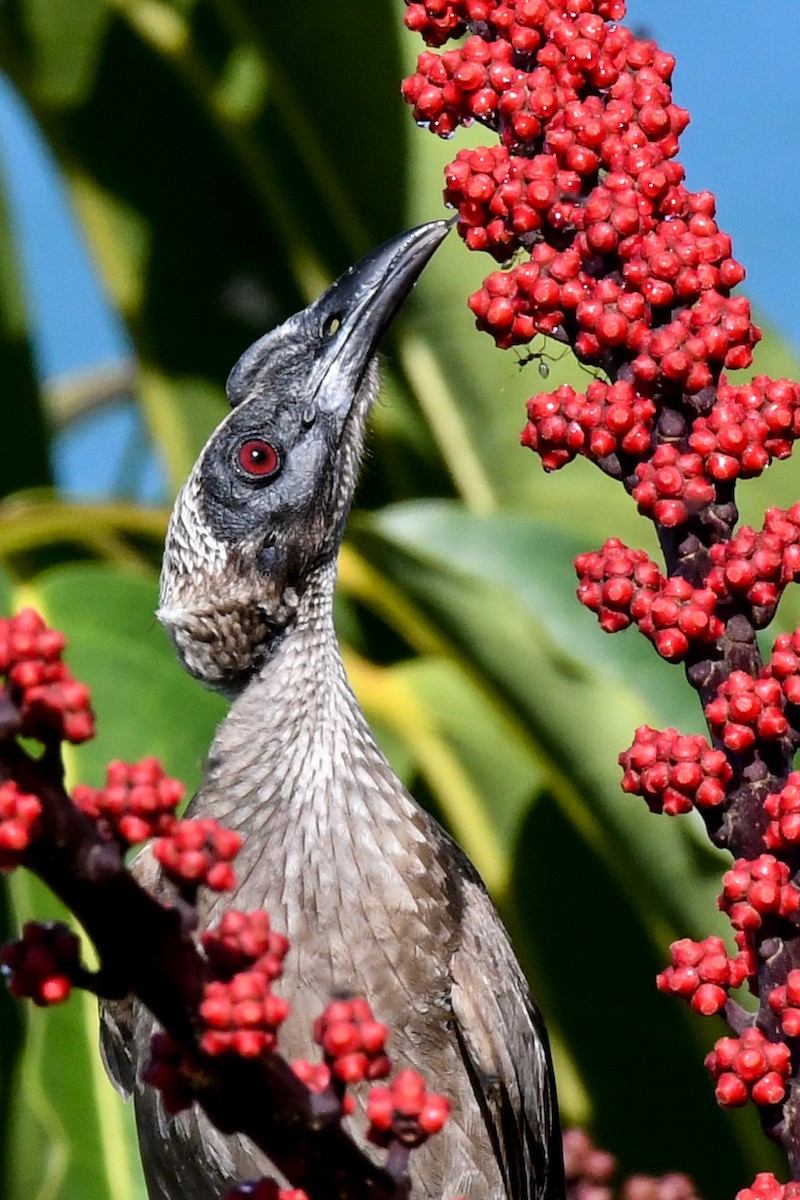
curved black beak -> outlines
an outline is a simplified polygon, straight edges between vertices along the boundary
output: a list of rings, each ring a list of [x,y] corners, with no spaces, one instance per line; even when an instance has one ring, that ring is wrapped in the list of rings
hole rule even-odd
[[[450,221],[438,220],[415,228],[389,241],[366,256],[340,276],[304,313],[308,328],[316,330],[319,347],[309,382],[308,397],[314,399],[320,412],[345,416],[349,410],[367,367],[382,337],[425,266],[450,229]]]
[[[449,230],[452,221],[438,220],[407,231],[369,253],[340,277],[317,300],[248,347],[233,368],[227,382],[228,400],[234,408],[252,397],[272,390],[302,399],[302,404],[312,403],[320,414],[326,414],[342,427],[377,345],[420,273]],[[291,379],[293,387],[276,387],[277,380]]]

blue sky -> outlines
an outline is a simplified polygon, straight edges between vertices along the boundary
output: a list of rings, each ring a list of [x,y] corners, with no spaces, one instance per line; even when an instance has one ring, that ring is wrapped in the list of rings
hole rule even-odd
[[[800,271],[800,42],[800,3],[796,0],[698,0],[629,0],[627,24],[646,27],[661,45],[678,58],[673,87],[676,102],[689,109],[693,120],[682,137],[680,159],[687,170],[687,185],[694,190],[711,189],[717,196],[720,225],[733,235],[735,256],[747,267],[748,275],[744,288],[759,314],[777,326],[800,351],[800,309],[796,276]]]
[[[800,269],[800,115],[800,0],[770,0],[770,4],[731,0],[629,0],[628,25],[646,30],[679,59],[674,82],[675,100],[691,111],[693,120],[682,139],[681,157],[691,189],[711,188],[718,197],[720,223],[733,235],[735,254],[749,270],[745,288],[761,318],[773,323],[800,352],[800,308],[794,276]],[[49,158],[21,105],[0,78],[0,152],[23,249],[27,291],[35,322],[37,359],[43,376],[52,377],[121,360],[130,352],[125,332],[100,292]],[[96,457],[86,436],[62,455],[59,475],[70,485],[73,472],[86,483],[85,460]],[[103,490],[102,469],[96,465],[94,483]]]
[[[49,377],[119,360],[130,352],[124,328],[104,299],[83,247],[54,166],[34,124],[7,82],[0,74],[0,156],[24,256],[25,281],[28,300],[35,317],[37,359],[43,376]]]

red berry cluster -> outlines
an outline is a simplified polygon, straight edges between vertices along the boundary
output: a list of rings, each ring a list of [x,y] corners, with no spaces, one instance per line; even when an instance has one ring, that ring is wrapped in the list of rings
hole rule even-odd
[[[768,853],[751,860],[737,859],[733,866],[723,877],[723,891],[718,901],[720,909],[727,913],[734,928],[744,932],[753,931],[760,928],[766,917],[790,918],[800,909],[800,891],[790,881],[789,866]]]
[[[563,1144],[565,1175],[569,1200],[612,1200],[616,1194],[623,1200],[697,1200],[695,1187],[687,1176],[675,1173],[659,1177],[636,1175],[628,1177],[618,1189],[612,1188],[617,1165],[612,1155],[596,1147],[588,1134],[584,1130],[570,1129],[564,1132]]]
[[[475,316],[478,328],[491,331],[498,346],[504,348],[529,342],[536,333],[561,336],[569,313],[574,313],[587,295],[587,286],[580,271],[580,260],[573,250],[558,251],[546,243],[539,243],[534,248],[530,259],[507,271],[497,271],[488,276],[482,289],[469,297],[468,303]]]
[[[776,639],[770,659],[765,671],[766,675],[779,681],[785,700],[792,705],[800,705],[800,628],[790,634],[781,634]]]
[[[447,0],[428,0],[424,4],[413,0],[406,0],[407,6],[405,21],[407,28],[421,35],[426,44],[432,46],[439,46],[451,38],[458,36],[464,32],[465,27],[461,4],[454,4]]]
[[[391,1062],[384,1051],[389,1029],[374,1018],[369,1004],[362,997],[349,1000],[335,1000],[329,1003],[323,1013],[314,1023],[314,1039],[322,1049],[333,1076],[348,1084],[387,1077],[391,1069]]]
[[[720,1105],[724,1107],[740,1107],[750,1099],[758,1105],[778,1104],[785,1097],[785,1083],[791,1071],[791,1052],[785,1043],[768,1041],[759,1029],[754,1027],[746,1030],[740,1038],[726,1037],[717,1041],[712,1052],[705,1058],[706,1066],[716,1082],[715,1094]]]
[[[715,614],[717,598],[709,588],[695,588],[684,578],[676,576],[666,580],[663,587],[652,601],[649,610],[638,619],[638,626],[641,632],[650,639],[661,656],[671,662],[682,661],[693,647],[713,643],[723,634],[723,623]]]
[[[34,609],[26,608],[11,619],[0,618],[0,674],[7,679],[6,696],[19,711],[20,727],[16,732],[40,740],[63,739],[75,744],[83,742],[94,736],[95,728],[88,687],[75,680],[61,659],[66,643],[62,633],[48,628],[41,617]]]
[[[499,145],[461,150],[446,169],[445,203],[458,211],[458,230],[470,249],[487,251],[507,269],[494,271],[468,300],[479,327],[491,333],[500,348],[524,344],[539,334],[567,342],[582,361],[605,369],[611,382],[595,381],[584,395],[567,386],[531,397],[522,441],[540,455],[545,469],[554,470],[582,454],[625,481],[643,513],[667,527],[685,524],[728,495],[717,488],[738,477],[759,474],[772,458],[786,456],[800,431],[800,386],[760,375],[748,385],[732,386],[721,372],[749,366],[760,332],[752,323],[747,297],[730,294],[745,276],[732,251],[731,239],[717,224],[715,199],[709,191],[690,192],[675,154],[689,115],[672,101],[673,58],[616,23],[626,5],[579,0],[425,0],[408,4],[406,21],[432,48],[468,33],[460,48],[424,52],[402,90],[418,121],[444,137],[476,120],[497,133]]]
[[[6,781],[0,785],[0,872],[9,872],[19,865],[21,856],[36,835],[38,821],[42,811],[41,801],[34,795],[22,792],[14,781]]]
[[[278,1029],[289,1013],[289,1002],[271,992],[272,983],[282,974],[284,958],[289,946],[288,939],[272,929],[267,914],[261,909],[248,914],[232,910],[225,912],[217,927],[204,933],[201,940],[213,978],[205,987],[199,1013],[205,1026],[200,1045],[209,1054],[235,1053],[245,1057],[256,1057],[275,1048]]]
[[[748,632],[768,624],[787,584],[800,580],[800,509],[770,510],[760,533],[746,527],[732,537],[734,482],[759,475],[775,459],[786,458],[800,434],[800,385],[759,375],[748,384],[732,385],[723,372],[749,367],[760,335],[745,296],[732,294],[746,275],[717,219],[713,194],[689,191],[676,154],[689,115],[672,101],[673,58],[618,24],[625,6],[593,0],[419,0],[407,6],[407,24],[435,48],[465,33],[461,48],[424,53],[403,91],[418,121],[444,137],[476,120],[497,133],[499,146],[462,150],[446,170],[445,202],[457,211],[458,230],[470,249],[487,251],[500,266],[468,300],[478,325],[503,348],[550,336],[570,346],[580,361],[604,373],[581,392],[567,384],[529,399],[523,439],[550,472],[584,456],[624,483],[642,513],[661,527],[669,570],[615,539],[576,560],[580,600],[610,633],[635,623],[668,661],[688,661],[690,682],[704,693],[706,719],[722,750],[697,737],[643,727],[621,759],[624,790],[643,795],[651,809],[672,814],[723,805],[735,794],[728,813],[708,820],[737,849],[737,830],[751,799],[768,848],[783,852],[800,845],[800,771],[785,777],[800,706],[800,632],[778,638],[769,665],[761,671]],[[800,911],[800,892],[790,881],[790,866],[767,854],[737,861],[725,877],[720,907],[730,915],[740,953],[730,960],[719,939],[674,944],[672,965],[659,976],[659,986],[683,996],[700,1012],[719,1012],[729,991],[755,972],[760,938]],[[722,1039],[709,1059],[721,1104],[778,1103],[789,1071],[787,1047],[770,1044],[755,1027],[739,1039]],[[758,817],[767,772],[780,779]],[[773,1002],[789,1015],[795,1009],[778,988]],[[774,1179],[759,1200],[779,1200]]]
[[[748,1188],[740,1190],[734,1200],[797,1200],[800,1196],[800,1182],[790,1182],[786,1184],[780,1184],[772,1173],[764,1172],[757,1175],[752,1185]]]
[[[385,1146],[393,1139],[410,1148],[418,1146],[443,1128],[449,1118],[451,1106],[449,1101],[442,1095],[427,1091],[424,1079],[414,1071],[406,1069],[400,1072],[390,1086],[371,1088],[367,1102],[367,1116],[370,1123],[369,1139],[379,1145]]]
[[[744,671],[736,670],[719,686],[716,698],[705,707],[705,715],[713,734],[724,742],[732,751],[741,752],[751,749],[758,739],[765,741],[775,741],[785,736],[789,727],[783,708],[784,702],[780,684],[776,679],[764,677],[756,679]]]
[[[788,973],[785,984],[776,987],[771,990],[768,997],[769,1007],[780,1017],[782,1030],[787,1036],[795,1038],[800,1037],[800,970],[794,969]]]
[[[620,539],[612,538],[606,541],[600,551],[579,555],[574,562],[580,582],[576,593],[580,602],[598,615],[601,627],[607,632],[615,632],[628,626],[646,614],[666,582],[658,567],[643,550],[630,550]]]
[[[308,1200],[307,1193],[301,1189],[289,1189],[281,1188],[274,1179],[264,1178],[259,1180],[246,1182],[238,1185],[224,1194],[221,1200]]]
[[[716,500],[716,489],[704,472],[702,458],[694,452],[680,451],[676,445],[666,442],[659,445],[649,460],[638,464],[635,470],[636,482],[631,491],[640,511],[663,526],[672,527],[685,523],[690,517]]]
[[[272,929],[268,915],[261,909],[247,914],[236,910],[228,910],[223,915],[217,927],[201,934],[201,942],[207,957],[211,974],[217,979],[228,979],[241,971],[256,971],[272,981],[280,977],[283,969],[283,962],[289,946],[289,941],[285,936]]]
[[[155,835],[168,833],[175,824],[175,810],[184,793],[184,787],[180,782],[167,776],[157,758],[147,757],[134,764],[113,761],[107,766],[105,787],[97,789],[80,784],[73,791],[73,801],[88,817],[98,822],[108,835],[117,837],[131,846]]]
[[[635,622],[642,633],[652,641],[660,655],[670,661],[681,661],[694,646],[715,642],[723,632],[722,621],[714,614],[718,598],[709,588],[695,588],[685,579],[678,577],[666,579],[643,551],[630,550],[617,538],[607,540],[600,551],[579,555],[574,562],[580,582],[577,594],[581,603],[598,614],[601,626],[610,633]]]
[[[626,324],[647,321],[629,346],[650,363],[664,359],[667,376],[687,382],[689,392],[707,386],[696,341],[712,356],[721,349],[719,333],[707,339],[708,310],[693,314],[690,307],[708,294],[725,301],[744,273],[730,254],[730,239],[717,228],[710,193],[694,195],[682,188],[683,169],[672,161],[689,114],[672,102],[670,82],[675,60],[622,27],[606,24],[607,5],[574,6],[533,0],[463,6],[412,5],[406,22],[436,47],[470,27],[475,33],[458,49],[420,55],[415,74],[403,82],[403,93],[418,121],[443,136],[476,119],[499,133],[502,151],[463,151],[447,170],[446,201],[459,211],[459,230],[472,249],[488,249],[503,261],[517,249],[560,236],[570,242],[589,269],[597,256],[621,267],[625,299],[637,296],[640,307],[635,315],[621,313],[577,351],[590,359],[627,340]],[[682,306],[669,334],[650,337],[651,309],[663,310]],[[734,311],[725,311],[719,324],[727,349],[737,345]],[[609,284],[586,273],[590,293]],[[506,328],[496,330],[508,345]],[[484,326],[495,331],[490,315]]]
[[[632,746],[620,754],[619,761],[624,771],[622,788],[625,792],[642,796],[652,811],[675,815],[688,812],[695,806],[702,808],[716,807],[724,802],[733,771],[724,753],[715,749],[700,735],[680,735],[673,727],[660,731],[647,726],[637,728]]]
[[[646,452],[650,444],[655,406],[651,400],[637,395],[631,384],[621,381],[611,385],[595,379],[582,395],[565,383],[553,393],[539,393],[527,402],[528,423],[522,433],[520,442],[539,453],[545,471],[557,470],[580,453],[603,461],[611,455],[625,454],[640,456]]]
[[[13,996],[32,999],[39,1007],[62,1003],[70,996],[76,972],[80,967],[80,950],[78,938],[61,922],[40,923],[29,922],[24,925],[21,938],[0,948],[0,964],[6,975],[9,989]]]
[[[612,278],[604,278],[596,281],[585,298],[577,306],[575,315],[579,331],[574,341],[575,354],[585,362],[602,362],[607,352],[623,349],[633,352],[641,351],[647,343],[647,305],[641,293],[629,290]]]
[[[748,974],[748,966],[741,954],[734,959],[728,958],[722,938],[711,936],[698,943],[687,938],[675,942],[670,946],[671,965],[656,976],[659,990],[677,995],[688,1001],[694,1010],[704,1015],[712,1015],[721,1011],[727,1001],[729,989],[741,986]]]
[[[739,387],[728,384],[724,374],[720,380],[716,401],[709,415],[699,417],[693,422],[689,446],[702,456],[706,473],[717,480],[732,480],[738,477],[747,478],[759,475],[772,460],[786,458],[791,452],[792,444],[800,433],[800,385],[785,379],[771,380],[765,376],[756,376],[751,383]]]
[[[194,1079],[196,1073],[189,1059],[180,1045],[172,1036],[164,1031],[159,1031],[151,1036],[150,1049],[150,1059],[140,1073],[143,1082],[159,1090],[165,1112],[170,1115],[174,1115],[191,1107],[194,1099]]]
[[[407,7],[405,22],[408,28],[421,34],[427,45],[439,46],[452,37],[459,36],[469,24],[487,24],[492,33],[507,37],[520,53],[531,54],[541,42],[536,35],[536,29],[546,16],[549,8],[562,11],[576,16],[582,13],[595,13],[604,19],[614,21],[621,20],[625,14],[625,0],[545,0],[507,0],[499,5],[493,0],[405,0]]]
[[[625,261],[622,274],[625,281],[640,291],[646,301],[655,308],[668,309],[677,304],[694,303],[705,290],[730,289],[742,281],[745,274],[743,267],[731,257],[731,238],[720,231],[715,221],[715,201],[710,191],[684,195],[685,211],[684,218],[676,216],[644,234],[632,244],[633,254],[628,256],[626,247],[622,248]]]
[[[168,834],[155,841],[153,852],[168,878],[179,886],[203,884],[215,891],[226,891],[235,887],[236,879],[230,864],[241,848],[242,840],[237,833],[225,829],[212,819],[202,819],[175,821]]]
[[[657,382],[666,389],[670,388],[691,396],[699,393],[716,382],[723,368],[742,369],[751,365],[753,349],[761,337],[761,330],[751,323],[749,301],[743,296],[729,297],[724,291],[705,290],[692,308],[682,308],[671,323],[651,329],[643,342],[641,350],[631,364],[634,377],[640,386],[652,386]]]
[[[208,1055],[235,1054],[247,1058],[255,1058],[273,1050],[277,1043],[277,1032],[289,1013],[290,1005],[285,999],[272,993],[270,977],[256,970],[237,973],[229,981],[215,980],[206,985],[199,1011],[205,1028],[200,1040],[202,1048]]]
[[[520,243],[533,246],[537,239],[536,234],[545,227],[554,230],[561,227],[569,220],[574,196],[580,185],[580,178],[573,172],[559,169],[555,156],[539,155],[533,159],[511,156],[504,146],[471,150],[462,150],[446,170],[445,202],[451,207],[458,208],[462,221],[462,235],[469,249],[486,251],[502,263],[513,256]],[[578,267],[581,260],[574,255]]]
[[[783,850],[800,844],[800,772],[789,773],[785,786],[779,792],[769,795],[764,802],[764,810],[770,821],[764,834],[764,842],[768,849]]]
[[[744,598],[750,606],[752,623],[759,629],[771,621],[777,604],[786,586],[800,578],[800,504],[789,510],[769,509],[766,515],[763,529],[758,533],[748,526],[741,527],[729,540],[712,546],[710,552],[713,566],[705,582],[722,598],[734,596]]]
[[[569,1129],[564,1131],[562,1140],[567,1194],[575,1200],[612,1200],[612,1190],[610,1185],[617,1168],[616,1160],[610,1153],[597,1147],[587,1132],[581,1129]]]

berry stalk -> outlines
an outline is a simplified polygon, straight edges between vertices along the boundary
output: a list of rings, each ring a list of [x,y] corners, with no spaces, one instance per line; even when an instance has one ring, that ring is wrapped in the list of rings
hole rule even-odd
[[[497,265],[468,301],[478,326],[503,349],[549,337],[569,346],[587,374],[583,391],[568,385],[530,397],[522,440],[551,472],[582,456],[621,484],[656,530],[664,565],[614,539],[576,559],[579,599],[610,633],[634,624],[666,661],[681,664],[705,711],[710,739],[642,727],[621,757],[624,791],[642,796],[654,812],[676,815],[697,809],[714,844],[731,852],[735,862],[724,881],[719,905],[731,919],[735,956],[714,940],[677,942],[658,986],[685,998],[699,1013],[723,1013],[736,1036],[720,1041],[707,1062],[721,1105],[758,1104],[767,1134],[784,1146],[794,1179],[800,1181],[800,1044],[792,999],[800,965],[798,866],[800,795],[792,762],[800,741],[800,631],[779,638],[765,664],[755,634],[771,622],[784,588],[800,579],[800,507],[768,510],[761,529],[737,528],[736,485],[790,455],[800,431],[800,385],[758,374],[747,384],[732,383],[725,372],[749,368],[761,334],[738,287],[746,275],[717,219],[713,194],[689,191],[677,154],[690,115],[672,98],[673,57],[624,26],[624,0],[407,0],[406,23],[428,46],[401,90],[418,124],[443,137],[477,121],[493,139],[480,149],[461,149],[445,171],[444,203],[457,210],[457,229],[469,250],[488,253]],[[745,983],[759,1003],[753,1014],[728,994]]]

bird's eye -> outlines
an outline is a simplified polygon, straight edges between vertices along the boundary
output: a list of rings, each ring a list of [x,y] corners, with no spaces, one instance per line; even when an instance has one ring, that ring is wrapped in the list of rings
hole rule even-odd
[[[335,314],[326,318],[322,331],[324,337],[331,337],[338,331],[341,326],[341,320],[340,316]]]
[[[279,466],[279,455],[272,445],[261,439],[249,439],[240,446],[237,456],[238,464],[247,475],[255,478],[264,479],[269,477],[275,473]]]

